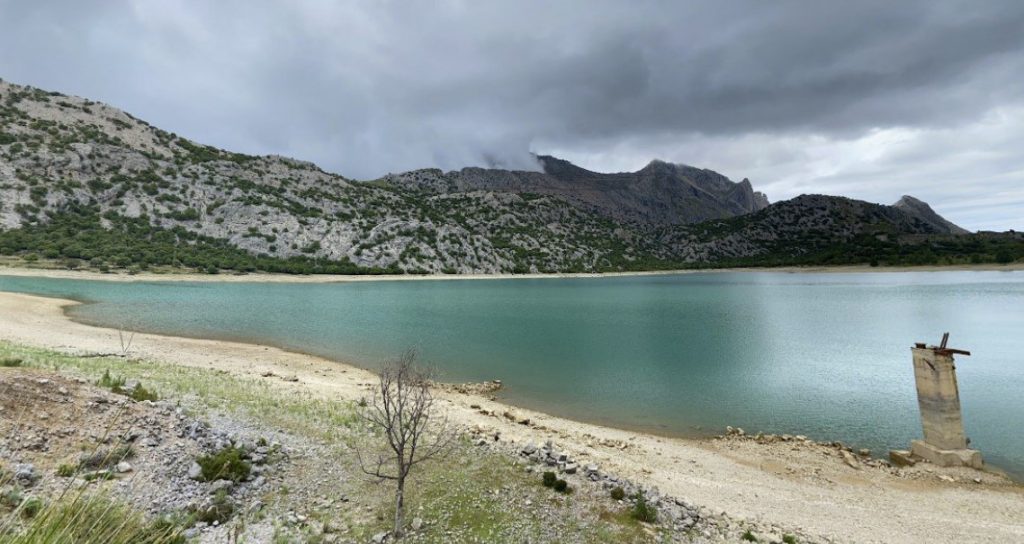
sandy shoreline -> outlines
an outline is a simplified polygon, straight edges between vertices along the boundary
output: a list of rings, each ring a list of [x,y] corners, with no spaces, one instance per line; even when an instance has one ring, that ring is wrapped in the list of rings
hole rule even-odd
[[[887,470],[868,467],[854,469],[816,450],[787,443],[766,445],[744,442],[669,438],[576,422],[466,394],[447,392],[441,394],[452,418],[462,424],[501,431],[503,439],[540,442],[550,439],[585,462],[594,462],[621,475],[659,487],[663,492],[732,516],[765,520],[817,534],[858,542],[961,542],[1024,541],[1024,488],[996,476],[963,469],[942,470],[919,465],[898,475]],[[358,399],[375,377],[368,371],[316,357],[255,344],[137,334],[133,353],[138,357],[221,371],[269,381],[276,387],[332,397]],[[117,331],[77,323],[64,316],[64,309],[77,302],[0,292],[0,339],[68,352],[112,352],[118,347]],[[524,427],[502,416],[508,410],[535,423]],[[283,381],[280,376],[294,376],[298,382]],[[268,371],[278,377],[261,378]],[[973,483],[981,475],[983,483]]]
[[[380,281],[426,281],[524,279],[595,278],[680,275],[704,273],[760,272],[829,274],[836,273],[894,273],[917,272],[972,271],[1024,271],[1024,262],[1005,265],[988,264],[944,266],[886,267],[872,267],[864,265],[758,268],[725,268],[599,273],[509,274],[419,275],[305,275],[260,273],[233,274],[161,273],[145,272],[132,275],[121,273],[106,273],[58,269],[14,267],[0,265],[0,275],[23,277],[37,277],[107,281],[136,282],[169,281],[252,282],[323,283]]]

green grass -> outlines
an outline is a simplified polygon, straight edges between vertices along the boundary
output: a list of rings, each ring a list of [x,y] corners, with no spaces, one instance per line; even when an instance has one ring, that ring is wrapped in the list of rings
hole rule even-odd
[[[165,519],[147,520],[129,507],[104,496],[77,495],[49,505],[37,500],[28,499],[14,512],[0,519],[0,540],[7,544],[63,544],[73,542],[77,544],[183,544],[186,540],[180,535],[181,528]],[[32,516],[25,515],[26,509],[32,509]]]
[[[657,521],[658,517],[658,511],[654,506],[648,503],[645,496],[641,493],[637,493],[635,497],[635,502],[632,509],[632,517],[638,521],[646,523],[653,523]]]
[[[242,481],[250,475],[251,465],[242,459],[244,452],[239,448],[232,446],[228,446],[212,454],[200,457],[196,462],[200,465],[202,480],[208,482],[223,479],[238,482]]]
[[[117,357],[83,358],[63,354],[50,350],[20,346],[0,341],[0,358],[22,358],[22,366],[55,370],[94,380],[102,380],[104,375],[113,376],[112,381],[131,380],[145,381],[152,384],[155,391],[184,400],[197,409],[225,410],[239,413],[257,420],[271,427],[278,427],[298,434],[331,442],[344,441],[357,419],[354,403],[346,400],[327,400],[308,393],[296,392],[282,394],[263,380],[232,376],[226,372],[148,361],[142,364]]]

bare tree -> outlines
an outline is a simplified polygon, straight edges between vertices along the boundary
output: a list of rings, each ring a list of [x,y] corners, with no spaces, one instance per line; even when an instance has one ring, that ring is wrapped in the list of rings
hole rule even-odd
[[[134,330],[125,332],[122,328],[118,328],[118,335],[121,348],[120,355],[122,357],[126,357],[131,349],[135,334]]]
[[[379,375],[379,382],[372,399],[360,412],[362,418],[385,435],[387,446],[384,453],[377,453],[372,460],[364,458],[364,454],[356,447],[356,452],[361,468],[365,473],[383,480],[396,481],[394,537],[401,538],[404,525],[404,495],[406,482],[412,468],[423,462],[443,455],[448,452],[456,436],[444,415],[436,408],[431,389],[432,370],[417,363],[415,351],[409,350],[400,357],[385,364]]]

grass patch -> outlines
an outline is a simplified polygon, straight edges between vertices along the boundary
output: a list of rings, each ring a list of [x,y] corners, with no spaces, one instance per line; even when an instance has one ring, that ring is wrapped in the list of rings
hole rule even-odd
[[[646,523],[654,523],[657,521],[658,515],[657,509],[652,505],[648,503],[643,493],[637,493],[635,497],[635,502],[632,509],[632,517],[638,521]]]
[[[21,358],[11,357],[2,357],[0,360],[0,367],[6,367],[10,368],[22,366],[21,365],[23,361]]]
[[[103,496],[90,497],[79,496],[46,506],[40,501],[33,503],[33,514],[29,516],[23,515],[33,498],[24,502],[20,510],[0,519],[0,540],[7,544],[62,544],[72,542],[79,544],[183,544],[185,540],[178,525],[163,519],[148,521],[139,513],[124,505]]]
[[[159,398],[155,391],[150,390],[144,387],[141,382],[137,382],[132,388],[126,388],[127,380],[124,376],[116,377],[111,375],[108,368],[101,377],[96,381],[96,385],[102,387],[109,389],[113,393],[127,396],[136,401],[157,401]]]
[[[233,376],[225,372],[150,361],[141,364],[116,357],[85,358],[62,354],[51,350],[19,346],[8,342],[0,341],[0,358],[20,358],[23,366],[54,370],[102,382],[107,375],[108,387],[119,383],[123,387],[128,380],[151,383],[164,393],[187,402],[198,410],[223,410],[251,417],[270,427],[277,427],[296,434],[329,442],[344,442],[358,421],[353,401],[328,400],[303,392],[281,393],[265,381]]]
[[[251,465],[243,460],[244,450],[233,446],[228,446],[213,454],[200,457],[197,461],[201,468],[201,476],[203,481],[213,481],[222,479],[237,482],[242,481],[250,475]]]

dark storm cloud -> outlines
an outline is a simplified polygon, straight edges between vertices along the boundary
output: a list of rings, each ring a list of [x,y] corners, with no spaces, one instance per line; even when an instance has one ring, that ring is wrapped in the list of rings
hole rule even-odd
[[[1024,161],[1014,150],[1024,133],[1024,3],[1016,1],[790,2],[532,2],[414,2],[108,1],[0,1],[0,78],[104,100],[181,135],[235,150],[296,156],[359,179],[417,167],[492,164],[531,169],[530,152],[557,152],[597,169],[633,169],[656,157],[714,168],[734,177],[748,176],[776,200],[809,191],[844,194],[879,201],[894,201],[902,193],[915,193],[970,227],[1024,227],[1024,196],[1020,191]]]

